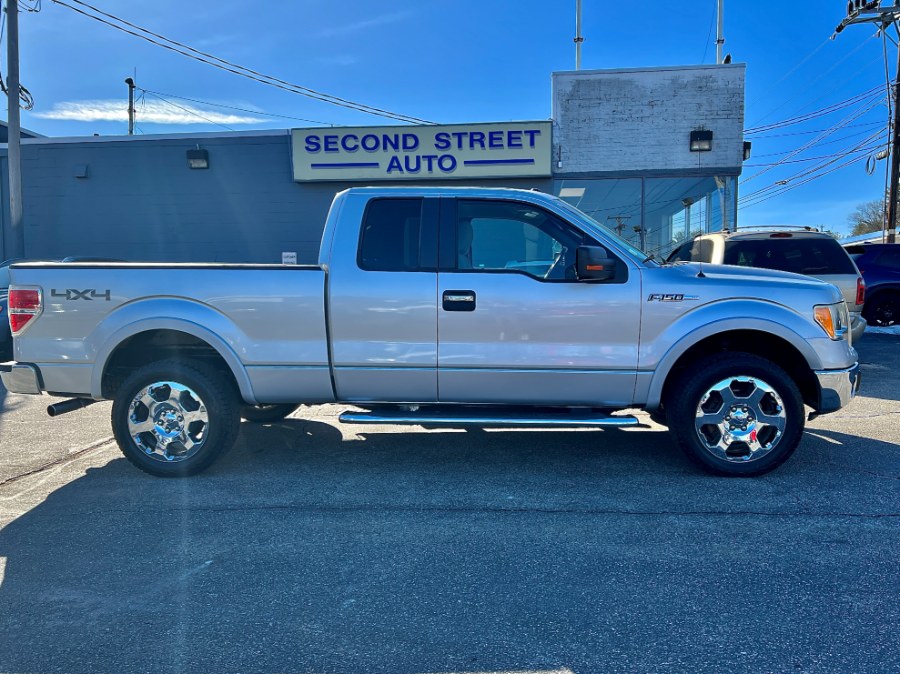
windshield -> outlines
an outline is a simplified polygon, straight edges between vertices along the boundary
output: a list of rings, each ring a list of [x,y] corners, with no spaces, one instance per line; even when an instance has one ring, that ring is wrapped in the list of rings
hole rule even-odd
[[[631,244],[614,232],[613,230],[602,224],[592,217],[561,199],[557,199],[556,203],[572,214],[588,221],[621,248],[629,253],[638,260],[648,260],[647,254]]]

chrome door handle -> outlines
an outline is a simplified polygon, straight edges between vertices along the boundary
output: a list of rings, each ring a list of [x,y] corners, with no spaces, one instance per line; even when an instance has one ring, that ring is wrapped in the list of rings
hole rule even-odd
[[[442,298],[442,303],[444,311],[474,311],[476,307],[476,295],[474,291],[460,290],[443,291]]]

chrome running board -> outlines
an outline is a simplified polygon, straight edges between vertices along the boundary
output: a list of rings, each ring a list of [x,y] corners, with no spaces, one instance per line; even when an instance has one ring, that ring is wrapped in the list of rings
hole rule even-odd
[[[476,426],[481,427],[626,427],[639,425],[638,419],[632,416],[612,416],[595,413],[585,413],[511,412],[492,414],[488,411],[454,410],[441,411],[433,409],[421,412],[399,411],[361,412],[345,412],[338,417],[341,423],[356,424],[412,425],[450,427]]]

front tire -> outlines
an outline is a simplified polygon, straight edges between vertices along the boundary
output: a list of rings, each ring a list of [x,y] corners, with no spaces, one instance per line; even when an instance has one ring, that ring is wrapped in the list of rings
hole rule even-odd
[[[665,405],[670,429],[680,447],[690,459],[711,473],[724,476],[748,477],[761,475],[777,468],[793,454],[801,440],[805,422],[803,398],[795,382],[782,368],[767,359],[747,353],[731,353],[716,356],[698,364],[673,387],[677,393],[670,396]]]
[[[161,477],[179,477],[201,473],[233,445],[239,432],[240,423],[238,394],[231,382],[217,370],[202,363],[190,363],[174,360],[166,360],[149,364],[137,370],[127,377],[116,393],[112,409],[112,428],[119,447],[128,460],[143,471]]]

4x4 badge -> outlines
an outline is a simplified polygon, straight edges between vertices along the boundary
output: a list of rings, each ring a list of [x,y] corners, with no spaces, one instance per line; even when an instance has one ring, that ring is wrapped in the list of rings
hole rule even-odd
[[[104,299],[111,302],[111,293],[109,289],[105,290],[104,292],[100,292],[95,289],[78,290],[76,289],[67,289],[63,292],[56,289],[51,289],[51,296],[57,298],[64,298],[68,301],[79,300],[85,300],[92,301],[96,299]]]

